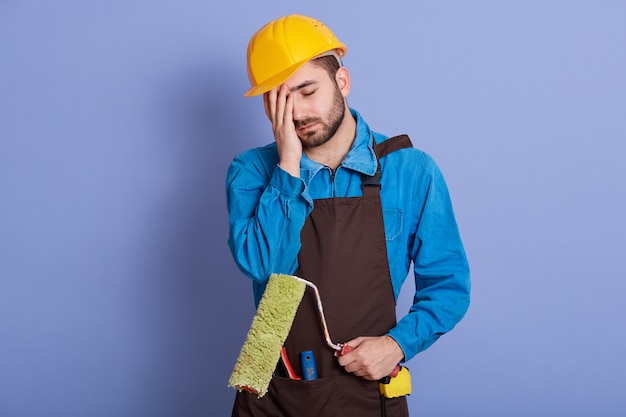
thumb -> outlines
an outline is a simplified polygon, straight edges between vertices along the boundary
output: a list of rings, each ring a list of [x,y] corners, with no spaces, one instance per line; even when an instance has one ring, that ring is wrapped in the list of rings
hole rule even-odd
[[[344,355],[352,351],[357,348],[363,343],[366,338],[362,337],[357,337],[342,344],[342,350],[340,354],[340,355]]]

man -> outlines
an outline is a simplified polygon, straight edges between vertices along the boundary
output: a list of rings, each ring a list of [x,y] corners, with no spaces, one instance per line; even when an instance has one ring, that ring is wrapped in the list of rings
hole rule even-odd
[[[358,112],[348,107],[347,98],[351,87],[349,71],[340,63],[347,49],[324,24],[307,16],[289,15],[268,23],[251,38],[248,48],[248,73],[252,86],[245,96],[263,95],[265,111],[271,123],[275,142],[237,155],[227,173],[227,193],[230,231],[229,246],[240,270],[252,279],[257,305],[271,273],[293,274],[314,282],[318,285],[332,339],[351,347],[342,355],[336,355],[325,344],[313,295],[307,290],[285,344],[289,362],[298,373],[301,369],[300,352],[313,350],[319,379],[313,381],[295,380],[282,375],[273,377],[267,395],[261,398],[245,391],[237,393],[233,416],[408,416],[405,397],[381,398],[378,382],[454,327],[465,313],[469,304],[469,269],[444,180],[432,158],[412,146],[407,136],[390,138],[372,131]],[[414,303],[407,314],[396,324],[395,302],[412,263],[416,285]]]

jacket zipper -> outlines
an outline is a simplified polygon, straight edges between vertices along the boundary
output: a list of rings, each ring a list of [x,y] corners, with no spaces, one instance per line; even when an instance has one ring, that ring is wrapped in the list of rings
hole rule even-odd
[[[337,169],[333,169],[329,167],[327,168],[330,170],[331,188],[331,197],[334,198],[335,196],[335,181],[336,171],[338,168]]]

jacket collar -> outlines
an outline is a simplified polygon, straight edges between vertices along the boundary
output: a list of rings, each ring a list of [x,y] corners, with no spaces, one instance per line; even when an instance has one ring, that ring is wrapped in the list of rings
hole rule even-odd
[[[374,137],[369,127],[358,112],[351,108],[350,111],[356,122],[356,136],[351,148],[343,160],[340,166],[351,170],[371,176],[375,174],[377,167],[377,163],[376,156],[373,149]],[[303,153],[301,164],[301,173],[302,177],[308,185],[313,178],[325,166],[310,159]]]

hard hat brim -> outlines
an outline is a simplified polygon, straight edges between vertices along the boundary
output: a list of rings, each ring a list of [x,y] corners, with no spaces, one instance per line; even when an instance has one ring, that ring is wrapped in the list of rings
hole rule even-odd
[[[307,61],[299,63],[290,67],[278,74],[262,83],[252,87],[243,95],[246,97],[250,97],[262,94],[269,91],[274,88],[282,84],[286,81],[302,67]]]
[[[256,85],[252,87],[244,93],[244,97],[251,97],[259,95],[269,91],[285,82],[302,67],[306,63],[328,51],[323,49],[312,58],[303,62],[301,62],[291,66],[262,83]],[[339,43],[335,49],[339,52],[339,57],[343,57],[347,52],[347,48],[344,43]]]

